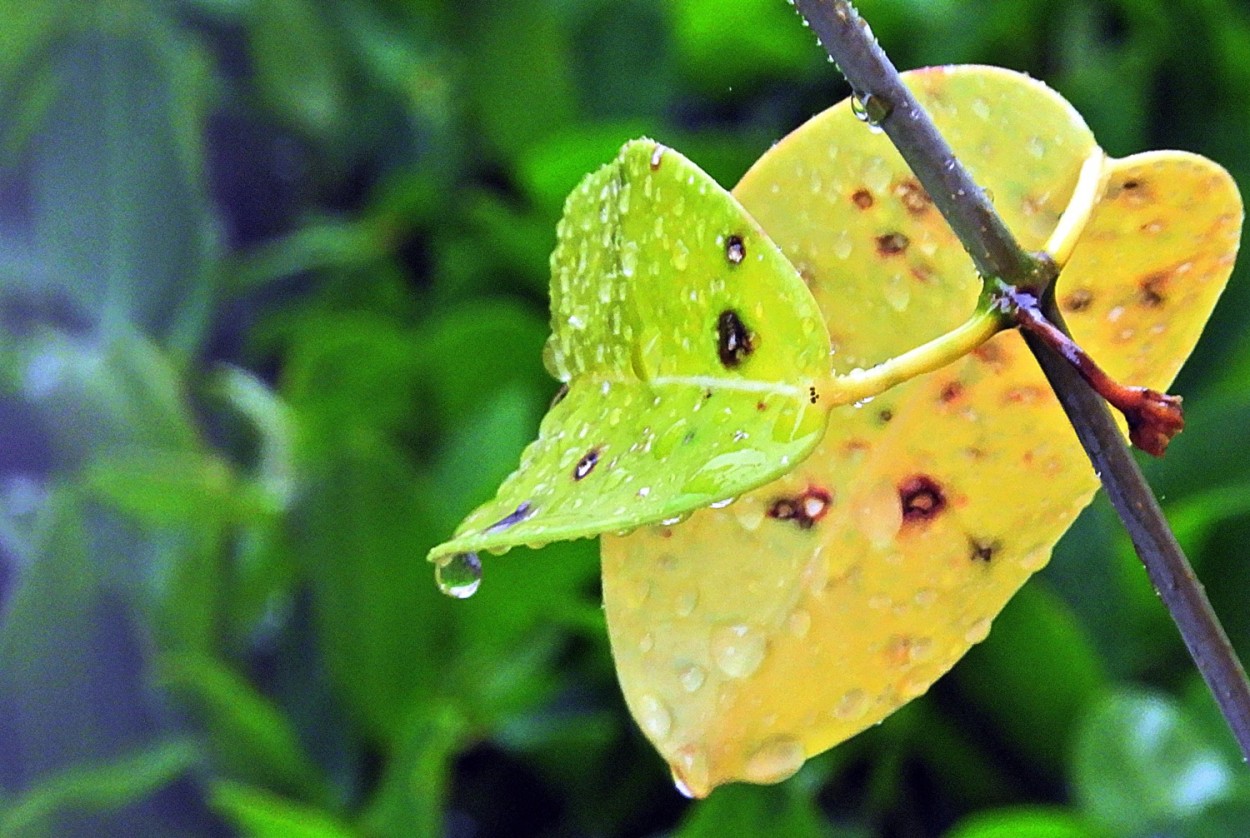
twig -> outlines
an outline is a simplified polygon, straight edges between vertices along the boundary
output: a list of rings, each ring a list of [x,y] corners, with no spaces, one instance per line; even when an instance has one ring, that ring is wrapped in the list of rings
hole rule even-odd
[[[897,72],[851,4],[843,0],[793,0],[861,100],[875,99],[869,114],[893,142],[971,256],[981,276],[996,278],[1013,286],[1046,291],[1043,310],[1053,324],[1064,327],[1050,290],[1055,273],[1046,269],[1047,260],[1035,258],[1023,250],[902,81]],[[1025,332],[1024,337],[1057,395],[1123,523],[1155,587],[1172,616],[1193,659],[1221,709],[1245,757],[1250,760],[1250,688],[1242,666],[1151,491],[1102,399],[1084,382],[1074,368],[1036,336]]]

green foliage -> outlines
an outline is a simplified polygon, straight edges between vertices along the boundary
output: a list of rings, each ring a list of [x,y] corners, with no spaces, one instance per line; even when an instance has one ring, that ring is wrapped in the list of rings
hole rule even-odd
[[[1250,788],[1229,737],[1107,507],[1099,502],[1074,528],[1049,567],[1002,615],[989,639],[914,706],[842,745],[778,788],[725,787],[698,804],[684,803],[628,718],[613,677],[598,596],[596,550],[587,540],[515,551],[489,565],[481,592],[465,603],[439,596],[423,556],[510,473],[557,388],[539,358],[547,331],[548,263],[564,196],[630,138],[646,134],[685,152],[722,185],[732,184],[771,142],[846,93],[788,6],[778,1],[534,0],[519,3],[271,0],[0,0],[4,47],[0,52],[0,834],[395,835],[680,834],[1233,836],[1250,820]],[[1250,12],[1232,2],[1030,0],[1002,3],[863,0],[860,6],[898,66],[985,61],[1032,72],[1071,99],[1112,154],[1173,145],[1209,155],[1249,183]],[[1250,449],[1228,443],[1248,415],[1250,285],[1236,275],[1178,389],[1187,398],[1188,429],[1150,471],[1238,648],[1248,651]]]

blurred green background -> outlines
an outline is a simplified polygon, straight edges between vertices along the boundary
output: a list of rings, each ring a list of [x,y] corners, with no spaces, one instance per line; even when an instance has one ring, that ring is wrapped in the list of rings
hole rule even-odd
[[[488,559],[482,592],[463,603],[439,595],[423,555],[512,469],[556,387],[542,369],[548,255],[564,194],[626,139],[646,133],[678,148],[730,185],[771,142],[847,93],[834,69],[783,0],[0,0],[0,835],[513,836],[1236,836],[1250,824],[1250,778],[1105,501],[1097,502],[1062,543],[1053,562],[1003,613],[992,634],[926,696],[772,788],[728,787],[695,804],[682,799],[626,713],[614,679],[599,602],[596,545],[586,541]],[[1056,87],[1080,109],[1111,154],[1171,146],[1208,154],[1250,184],[1250,8],[1233,0],[873,0],[860,7],[899,67],[983,61],[1027,71]],[[1250,422],[1250,277],[1238,271],[1178,389],[1187,399],[1189,427],[1150,475],[1239,649],[1250,654],[1250,447],[1236,440]]]

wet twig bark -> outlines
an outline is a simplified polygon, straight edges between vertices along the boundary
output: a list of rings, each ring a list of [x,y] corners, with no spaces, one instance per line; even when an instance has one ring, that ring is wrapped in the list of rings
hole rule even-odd
[[[1089,387],[1071,365],[1027,330],[1023,336],[1050,382],[1130,536],[1154,586],[1175,621],[1191,655],[1223,713],[1246,758],[1250,760],[1250,688],[1242,666],[1138,466],[1120,434],[1103,399]],[[792,0],[862,101],[867,100],[869,115],[891,139],[966,248],[982,276],[997,278],[1019,288],[1050,289],[1054,278],[1045,261],[1025,253],[907,88],[863,21],[847,0]],[[1064,327],[1052,294],[1046,293],[1042,309],[1053,324]]]

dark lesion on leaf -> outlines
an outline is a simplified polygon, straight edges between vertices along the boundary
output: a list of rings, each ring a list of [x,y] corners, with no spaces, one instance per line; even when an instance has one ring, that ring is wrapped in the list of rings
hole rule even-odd
[[[939,394],[939,400],[946,405],[956,401],[963,395],[964,390],[964,386],[959,380],[951,380],[944,385]]]
[[[717,318],[717,343],[718,355],[722,365],[728,368],[734,368],[740,365],[746,357],[754,351],[755,336],[750,332],[736,311],[732,309],[726,309]]]
[[[809,401],[812,405],[816,404],[819,398],[819,395],[815,386],[809,386]]]
[[[886,257],[895,256],[904,253],[907,249],[910,243],[909,237],[899,232],[890,232],[876,238],[876,248],[879,255]]]
[[[873,194],[866,188],[860,188],[851,195],[851,199],[855,206],[862,210],[870,209],[874,203]]]
[[[574,480],[580,481],[589,475],[594,469],[600,458],[600,452],[599,448],[593,448],[582,456],[574,468],[572,476]]]
[[[922,185],[916,179],[908,179],[897,184],[893,191],[909,214],[916,216],[924,215],[932,204],[932,199]]]
[[[903,480],[898,486],[903,522],[923,522],[932,519],[946,508],[946,498],[941,486],[934,479],[927,475],[920,474],[911,476]]]
[[[1001,548],[1001,544],[997,541],[988,540],[969,537],[969,556],[972,561],[982,562],[987,564],[990,563],[994,556]]]
[[[518,505],[513,512],[483,530],[484,534],[489,534],[499,532],[507,529],[531,517],[534,513],[535,509],[528,500]]]
[[[1156,272],[1143,277],[1139,284],[1137,300],[1140,305],[1149,308],[1159,308],[1167,301],[1166,288],[1169,277],[1166,272]]]
[[[878,412],[877,417],[878,421],[883,425],[888,424],[894,417],[893,411],[889,409],[883,409]]]
[[[725,247],[725,258],[730,264],[735,266],[742,263],[746,256],[746,251],[744,242],[742,236],[735,234],[731,234],[726,238]]]
[[[778,498],[771,503],[767,513],[768,517],[778,520],[791,521],[803,530],[810,529],[826,515],[832,503],[832,495],[827,490],[817,487],[809,487],[798,495]]]
[[[1064,312],[1073,313],[1081,312],[1087,310],[1091,305],[1093,301],[1093,294],[1087,289],[1076,289],[1063,297],[1060,301],[1061,308]]]

